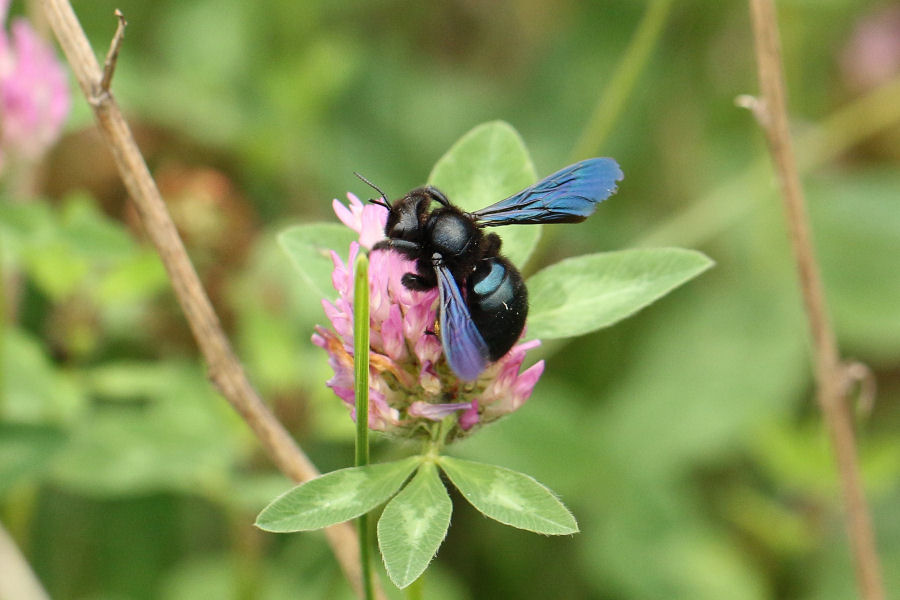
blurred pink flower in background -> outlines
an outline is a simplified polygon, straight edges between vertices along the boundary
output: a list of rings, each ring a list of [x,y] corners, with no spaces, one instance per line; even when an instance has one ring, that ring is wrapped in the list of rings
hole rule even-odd
[[[849,40],[841,56],[840,62],[844,77],[850,86],[857,91],[865,91],[886,83],[900,73],[900,5],[894,4],[879,8],[868,14],[857,22]]]
[[[371,252],[369,269],[370,299],[370,428],[405,437],[427,437],[430,424],[457,413],[456,427],[448,433],[446,441],[465,435],[476,425],[488,423],[519,408],[528,399],[544,368],[543,360],[520,373],[526,351],[539,345],[538,341],[523,342],[487,368],[475,382],[459,381],[445,361],[439,338],[432,332],[437,317],[438,289],[419,292],[409,290],[401,284],[402,275],[414,270],[414,263],[395,252],[378,250]],[[327,384],[354,411],[353,330],[353,265],[361,247],[369,250],[384,237],[384,226],[388,213],[384,207],[360,202],[354,195],[348,193],[349,205],[345,206],[336,200],[333,204],[336,216],[359,235],[359,241],[351,244],[347,263],[335,251],[331,252],[334,265],[332,281],[339,295],[334,302],[322,301],[333,330],[317,327],[312,341],[327,351],[334,376]]]
[[[70,108],[70,97],[66,74],[52,47],[38,35],[24,18],[14,18],[8,32],[6,28],[9,0],[0,0],[0,99],[0,171],[8,162],[20,160],[31,162],[38,160],[58,138]]]

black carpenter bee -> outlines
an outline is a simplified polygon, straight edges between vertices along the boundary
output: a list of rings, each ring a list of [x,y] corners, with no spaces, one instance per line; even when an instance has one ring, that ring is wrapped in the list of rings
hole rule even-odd
[[[580,223],[593,213],[597,204],[612,195],[624,174],[612,158],[593,158],[568,166],[520,192],[483,209],[468,213],[453,205],[442,192],[431,186],[417,188],[392,204],[383,192],[360,175],[363,180],[381,194],[381,198],[369,200],[389,210],[384,239],[372,249],[395,250],[416,263],[415,271],[404,275],[401,282],[408,288],[421,291],[438,287],[440,295],[439,327],[444,354],[452,370],[463,380],[472,381],[492,362],[504,356],[522,335],[528,310],[527,290],[520,272],[501,253],[501,239],[494,233],[483,233],[483,227],[513,224]],[[432,210],[432,201],[440,205]]]

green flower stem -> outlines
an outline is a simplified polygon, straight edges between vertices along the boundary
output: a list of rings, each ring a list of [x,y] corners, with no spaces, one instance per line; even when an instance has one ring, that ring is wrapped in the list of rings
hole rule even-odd
[[[356,427],[355,466],[366,466],[369,462],[368,425],[369,403],[369,307],[368,258],[362,252],[358,257],[355,264],[354,301],[354,355],[355,377]],[[374,597],[372,571],[369,549],[370,549],[367,514],[357,518],[363,586],[366,600],[370,600]]]
[[[668,16],[673,0],[653,0],[648,6],[622,58],[617,65],[608,85],[599,99],[587,124],[571,155],[573,161],[589,157],[596,154],[607,137],[645,67],[652,51],[656,45]]]
[[[439,423],[435,424],[431,431],[431,438],[421,455],[437,459],[442,449],[447,444],[447,436],[456,424],[458,419],[458,415],[450,415],[441,420]]]
[[[607,85],[598,99],[592,113],[570,155],[570,160],[575,161],[597,155],[633,91],[638,79],[645,68],[662,32],[670,11],[672,0],[653,0],[648,5],[628,45]],[[542,228],[541,237],[532,259],[539,258],[553,246],[557,236],[561,235],[560,228]]]
[[[369,299],[368,276],[368,261],[366,255],[360,254],[356,261],[355,268],[354,307],[354,352],[355,374],[356,422],[356,437],[355,466],[366,466],[369,461],[368,434],[369,368]]]

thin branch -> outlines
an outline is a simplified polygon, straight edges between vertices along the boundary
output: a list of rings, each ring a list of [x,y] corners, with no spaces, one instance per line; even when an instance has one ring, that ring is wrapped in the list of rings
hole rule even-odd
[[[828,316],[822,282],[812,245],[804,197],[790,137],[776,14],[772,0],[750,0],[755,45],[762,100],[751,104],[751,109],[764,131],[778,177],[788,222],[793,252],[797,268],[813,344],[817,385],[817,398],[829,431],[836,458],[847,515],[847,526],[853,552],[860,595],[867,600],[881,600],[885,597],[873,529],[859,471],[852,419],[848,404],[847,370],[841,363],[836,338]]]
[[[100,90],[105,93],[109,92],[119,53],[124,38],[125,28],[127,25],[124,15],[118,8],[114,13],[118,20],[118,25],[110,46],[104,65],[103,72],[100,84]]]
[[[610,78],[570,156],[573,161],[596,155],[600,150],[645,68],[664,28],[673,2],[672,0],[652,0],[647,6],[643,15],[623,54]]]
[[[49,600],[49,596],[44,589],[13,539],[0,523],[0,571],[3,575],[0,579],[0,598],[5,598],[23,600]]]
[[[296,482],[307,481],[319,475],[318,471],[253,389],[235,355],[196,273],[153,179],[113,95],[103,87],[105,77],[68,0],[41,0],[49,21],[86,97],[92,105],[100,130],[114,158],[121,177],[136,207],[149,237],[159,253],[173,286],[174,291],[207,364],[210,380],[250,427],[279,470]],[[357,593],[362,592],[357,537],[351,525],[345,523],[325,529],[326,536],[346,576]],[[107,71],[111,77],[124,20],[119,16],[119,27],[111,48]]]
[[[633,92],[637,83],[644,72],[663,31],[674,0],[651,0],[647,4],[643,14],[622,55],[618,60],[602,91],[569,156],[572,162],[597,155],[600,151]],[[538,263],[545,253],[554,246],[557,237],[563,234],[563,228],[544,228],[531,260],[532,265]]]

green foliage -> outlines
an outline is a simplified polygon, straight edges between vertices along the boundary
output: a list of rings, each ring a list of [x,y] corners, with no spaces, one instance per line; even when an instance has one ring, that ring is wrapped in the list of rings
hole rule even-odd
[[[872,170],[838,178],[833,175],[817,177],[810,182],[809,196],[824,278],[833,294],[829,297],[838,329],[849,350],[889,361],[900,352],[900,321],[897,317],[897,300],[900,296],[900,277],[896,276],[896,265],[885,258],[900,256],[900,213],[897,209],[897,191],[900,186],[900,176],[894,168]]]
[[[166,276],[155,254],[138,246],[123,227],[104,216],[91,198],[76,194],[67,198],[56,212],[42,200],[25,204],[6,203],[0,214],[0,232],[7,250],[25,270],[37,287],[54,301],[61,301],[79,292],[86,293],[106,306],[113,306],[125,298],[150,296],[167,285]]]
[[[527,280],[530,306],[528,324],[528,337],[549,339],[582,335],[613,324],[631,315],[712,266],[712,261],[699,252],[673,248],[627,250],[611,253],[585,255],[565,260],[541,270]]]
[[[379,547],[389,576],[399,588],[406,588],[423,573],[442,543],[449,527],[452,503],[442,483],[437,469],[433,463],[427,462],[421,465],[412,481],[387,504],[377,525]]]
[[[71,423],[83,412],[85,401],[83,391],[67,374],[56,369],[38,341],[27,333],[18,329],[7,329],[2,340],[3,377],[0,381],[3,393],[0,409],[3,419],[12,422],[39,424]]]
[[[579,531],[574,518],[552,492],[529,476],[504,468],[445,456],[440,459],[441,467],[453,483],[472,505],[487,516],[507,525],[547,535],[573,534]]]
[[[413,456],[394,462],[339,469],[302,484],[276,498],[257,517],[256,526],[267,531],[283,533],[319,529],[358,517],[378,507],[390,498],[377,524],[378,542],[388,576],[398,588],[405,588],[421,576],[443,542],[449,527],[452,503],[442,483],[435,463],[424,457]],[[551,491],[527,475],[500,467],[444,456],[437,461],[440,467],[468,501],[486,516],[510,526],[547,535],[573,534],[579,531],[575,519]],[[404,486],[413,470],[416,475]]]
[[[275,532],[303,531],[322,528],[351,519],[366,513],[378,506],[395,493],[419,464],[420,458],[409,457],[401,461],[341,469],[329,473],[300,485],[278,497],[259,514],[256,525],[262,529]]]
[[[243,271],[229,286],[228,300],[240,317],[237,321],[234,340],[238,347],[241,358],[262,394],[267,397],[288,392],[309,394],[311,400],[318,403],[311,418],[315,420],[314,428],[327,436],[326,430],[340,436],[341,425],[346,425],[342,431],[352,430],[352,423],[340,418],[347,413],[332,401],[330,390],[324,389],[319,384],[329,370],[319,348],[308,343],[314,324],[321,319],[322,309],[318,294],[286,258],[275,232],[265,234],[259,241]],[[318,255],[323,264],[332,265],[329,257]]]
[[[322,298],[333,298],[335,294],[331,279],[331,273],[334,267],[329,251],[334,250],[345,258],[346,250],[351,242],[356,240],[358,236],[346,226],[332,223],[318,223],[294,226],[279,234],[279,243],[313,293]]]
[[[173,362],[156,364],[139,362],[122,364],[110,363],[97,373],[88,372],[86,377],[99,387],[87,389],[108,400],[73,425],[69,442],[52,466],[52,481],[88,496],[110,497],[145,494],[156,490],[172,490],[205,494],[213,497],[227,493],[231,467],[244,453],[238,444],[223,445],[221,441],[235,426],[234,419],[208,384],[199,367]]]
[[[50,459],[65,443],[65,433],[58,428],[42,425],[32,425],[0,422],[0,497],[6,493],[22,479],[39,477]]]

